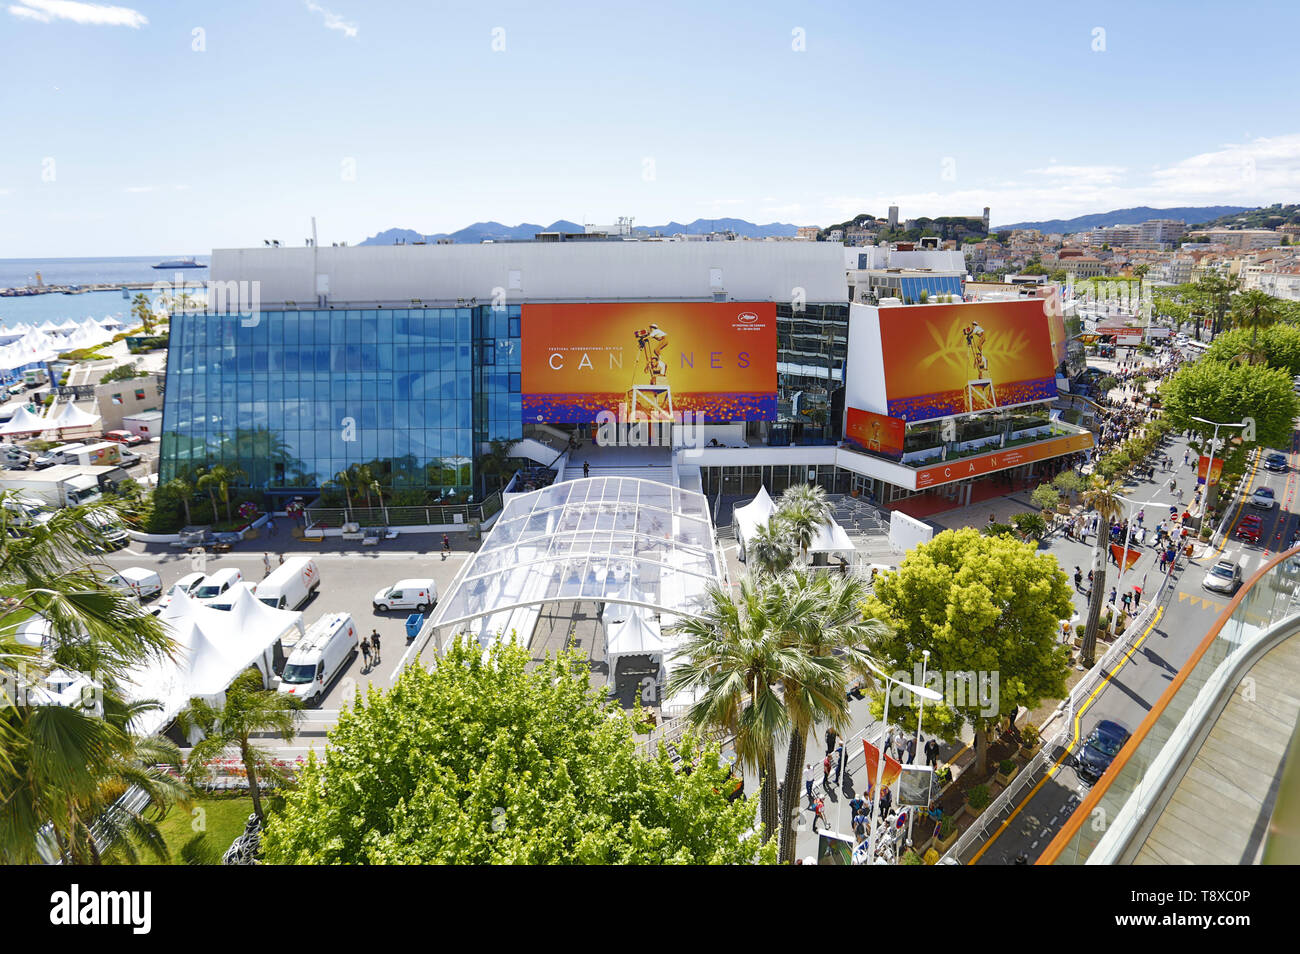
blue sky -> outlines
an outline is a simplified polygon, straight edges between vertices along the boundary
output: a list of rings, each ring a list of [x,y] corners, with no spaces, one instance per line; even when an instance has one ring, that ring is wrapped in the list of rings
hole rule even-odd
[[[1294,45],[1300,9],[1286,4],[988,4],[702,3],[659,0],[652,4],[282,0],[99,4],[46,0],[0,0],[0,117],[0,257],[191,253],[276,239],[298,245],[317,215],[321,242],[356,241],[390,226],[449,232],[477,220],[610,222],[626,214],[644,226],[711,216],[820,225],[899,204],[903,215],[976,214],[989,204],[995,223],[1143,206],[1300,202],[1300,115],[1294,105]]]

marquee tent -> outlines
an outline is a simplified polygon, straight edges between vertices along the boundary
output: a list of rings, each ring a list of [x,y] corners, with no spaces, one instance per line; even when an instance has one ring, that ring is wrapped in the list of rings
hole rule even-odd
[[[0,427],[0,435],[27,434],[40,433],[51,426],[45,419],[29,410],[27,406],[23,405],[18,409],[10,420]]]
[[[759,527],[766,524],[777,508],[765,488],[760,485],[760,490],[750,503],[733,509],[733,518],[742,559],[748,544]]]
[[[47,418],[46,428],[63,430],[95,426],[100,422],[102,416],[84,411],[78,408],[74,403],[70,402]]]
[[[828,522],[821,525],[809,546],[809,553],[823,553],[852,552],[856,549],[843,527],[832,518]]]

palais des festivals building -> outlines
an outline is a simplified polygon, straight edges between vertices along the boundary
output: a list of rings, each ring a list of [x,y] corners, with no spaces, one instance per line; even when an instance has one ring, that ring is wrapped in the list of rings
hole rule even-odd
[[[516,441],[512,454],[549,467],[568,437],[590,441],[602,420],[686,421],[670,428],[606,431],[626,442],[651,429],[664,436],[658,453],[678,485],[706,493],[747,495],[812,480],[832,492],[857,491],[898,507],[915,496],[922,511],[969,503],[997,474],[1027,476],[1037,463],[1091,447],[1089,432],[1065,424],[1050,410],[1064,345],[1062,325],[1038,299],[961,303],[954,271],[935,274],[930,305],[854,294],[849,285],[862,251],[814,241],[599,241],[232,249],[213,251],[209,286],[230,290],[223,304],[209,290],[209,309],[171,318],[160,480],[219,463],[236,467],[272,497],[307,496],[353,465],[365,465],[390,492],[461,501],[483,499],[483,458],[490,440]]]

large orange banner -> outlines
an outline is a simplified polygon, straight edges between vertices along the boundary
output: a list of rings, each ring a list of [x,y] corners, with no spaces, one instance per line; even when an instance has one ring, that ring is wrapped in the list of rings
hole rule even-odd
[[[883,307],[878,310],[888,415],[913,422],[1054,399],[1056,395],[1055,370],[1051,325],[1042,299],[1029,299],[937,305]]]
[[[1197,481],[1198,485],[1202,485],[1206,483],[1206,474],[1209,467],[1210,459],[1208,455],[1202,455],[1198,457],[1197,476]],[[1216,457],[1213,462],[1213,467],[1210,476],[1210,483],[1217,485],[1220,479],[1223,467],[1223,461],[1221,457]]]
[[[1092,433],[1082,433],[1049,439],[1043,442],[956,460],[917,471],[916,490],[978,476],[1009,468],[1091,448],[1094,443]]]
[[[905,422],[898,418],[889,417],[849,406],[846,411],[845,437],[869,451],[875,452],[899,460],[904,452]]]
[[[522,406],[524,419],[560,423],[596,422],[602,412],[629,418],[633,412],[651,420],[667,420],[690,411],[708,422],[776,420],[776,308],[774,303],[706,302],[588,303],[522,305]]]
[[[866,765],[866,778],[869,786],[874,786],[876,782],[877,764],[879,749],[864,738],[863,742]],[[901,762],[886,754],[881,779],[882,786],[893,786],[897,781],[902,770]]]

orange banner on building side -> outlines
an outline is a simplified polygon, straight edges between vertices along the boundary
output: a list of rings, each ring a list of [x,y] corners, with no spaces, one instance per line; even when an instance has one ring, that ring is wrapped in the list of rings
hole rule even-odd
[[[982,475],[1091,448],[1094,443],[1092,434],[1086,432],[1049,439],[1042,442],[990,453],[963,458],[942,464],[920,469],[916,473],[916,489],[922,489]]]

